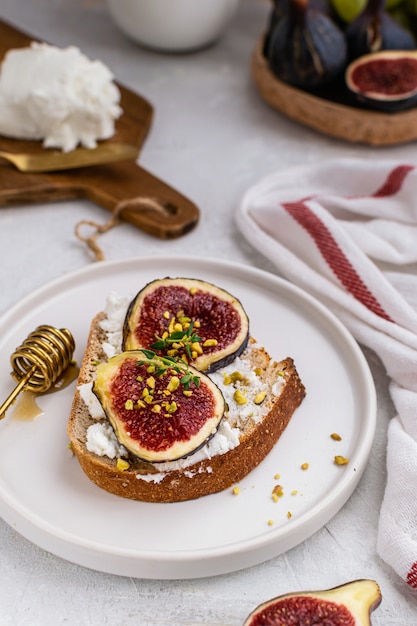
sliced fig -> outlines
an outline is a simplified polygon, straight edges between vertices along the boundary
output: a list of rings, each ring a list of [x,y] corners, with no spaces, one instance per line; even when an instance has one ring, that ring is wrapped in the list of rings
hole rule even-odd
[[[417,101],[417,52],[397,51],[382,51],[365,55],[355,60],[348,66],[345,76],[346,85],[359,101],[373,108],[389,112],[405,109],[415,105]]]
[[[120,443],[131,453],[144,461],[153,462],[173,461],[190,455],[206,443],[216,432],[225,410],[225,401],[219,388],[205,375],[183,362],[165,358],[159,358],[151,351],[130,351],[122,353],[99,365],[93,390],[110,422]]]
[[[178,357],[191,364],[200,371],[211,372],[232,362],[246,347],[249,337],[249,323],[248,318],[240,302],[228,292],[210,283],[201,280],[186,278],[166,278],[153,281],[147,285],[138,293],[129,306],[124,325],[123,349],[128,350],[145,348],[154,350],[157,354]]]
[[[302,624],[336,626],[371,626],[370,616],[372,611],[379,606],[382,598],[379,586],[375,581],[364,579],[350,582],[335,588],[322,591],[313,591],[285,594],[259,605],[246,619],[243,626],[302,626]]]

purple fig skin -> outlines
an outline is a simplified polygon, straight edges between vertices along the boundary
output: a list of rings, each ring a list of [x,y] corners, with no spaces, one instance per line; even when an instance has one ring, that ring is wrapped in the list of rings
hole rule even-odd
[[[280,80],[297,87],[310,88],[326,84],[338,76],[344,69],[347,59],[347,48],[345,35],[337,25],[326,15],[310,6],[306,0],[289,0],[289,7],[285,15],[278,20],[270,35],[267,50],[267,58],[272,71]]]
[[[416,42],[412,34],[392,18],[385,10],[385,0],[369,0],[363,12],[352,21],[346,29],[346,38],[347,42],[349,59],[353,60],[363,55],[382,50],[412,50],[416,49]]]

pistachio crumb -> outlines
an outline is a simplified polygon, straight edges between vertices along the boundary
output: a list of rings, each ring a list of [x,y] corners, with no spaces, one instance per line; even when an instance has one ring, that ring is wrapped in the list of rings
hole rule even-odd
[[[304,463],[301,465],[301,469],[303,470],[307,470],[309,468],[309,464],[308,463]]]
[[[269,519],[267,523],[270,527],[271,526],[274,524],[274,521],[271,519]]]
[[[278,497],[282,497],[284,494],[283,488],[281,485],[277,485],[273,487],[272,494],[277,496]]]
[[[130,466],[129,462],[121,458],[118,458],[117,461],[116,466],[119,471],[123,471],[127,470]]]
[[[267,393],[266,395],[266,391],[262,391],[257,394],[254,400],[254,402],[256,405],[260,405],[265,400]]]
[[[197,291],[197,288],[195,287],[191,287],[193,288],[190,288],[189,292],[191,296],[195,295]]]
[[[291,491],[291,495],[293,496],[297,495],[298,492],[299,491],[295,489]]]
[[[154,377],[153,376],[149,376],[151,377],[148,377],[146,383],[150,389],[154,389],[155,387],[155,382],[156,382]]]
[[[334,440],[337,441],[341,441],[342,439],[342,438],[339,434],[335,433],[333,433],[329,436]]]
[[[218,345],[218,341],[215,339],[208,339],[203,343],[203,347],[213,347]]]
[[[240,488],[237,486],[235,486],[232,491],[233,495],[239,495],[240,493]]]
[[[274,475],[274,479],[276,480],[280,479],[280,473],[279,475],[278,473]]]
[[[164,319],[170,319],[170,314],[168,310],[166,310],[163,314]]]
[[[336,465],[345,465],[349,463],[349,459],[343,456],[337,455],[334,457],[334,461]]]
[[[247,399],[244,396],[240,390],[236,390],[234,393],[233,397],[235,401],[238,405],[242,405],[247,403]]]
[[[180,379],[176,376],[172,376],[167,386],[167,390],[170,392],[171,392],[175,391],[178,387],[180,383]]]
[[[125,409],[128,410],[133,410],[134,406],[133,401],[132,399],[127,399],[125,403]]]
[[[261,376],[263,371],[261,367],[256,367],[254,370],[254,372],[257,376]]]
[[[289,520],[292,516],[292,514],[289,510],[287,513],[287,517]]]

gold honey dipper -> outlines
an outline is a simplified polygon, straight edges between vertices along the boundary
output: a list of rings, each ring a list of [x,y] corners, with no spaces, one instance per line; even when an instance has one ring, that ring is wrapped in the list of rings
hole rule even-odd
[[[58,329],[48,325],[41,325],[28,335],[24,342],[14,351],[10,358],[12,368],[11,377],[19,383],[0,408],[0,419],[4,418],[7,410],[21,391],[29,391],[38,394],[48,391],[70,364],[72,360],[75,347],[75,341],[69,329]]]

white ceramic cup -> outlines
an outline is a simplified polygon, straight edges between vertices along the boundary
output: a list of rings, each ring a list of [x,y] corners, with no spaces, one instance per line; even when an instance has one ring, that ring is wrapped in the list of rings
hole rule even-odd
[[[219,38],[231,20],[239,4],[239,0],[106,0],[110,14],[118,27],[129,37],[141,45],[157,50],[168,52],[183,52],[195,50],[212,44]]]

